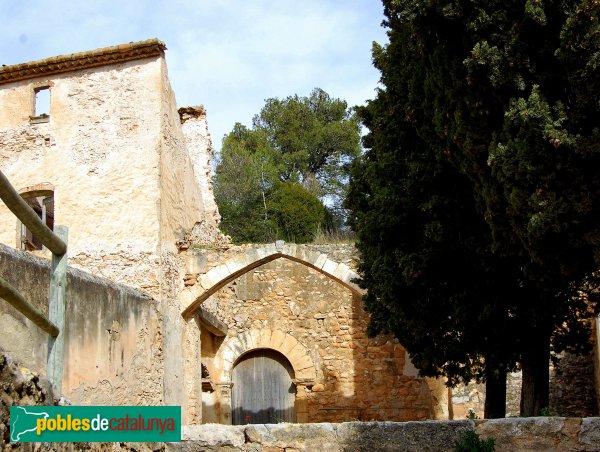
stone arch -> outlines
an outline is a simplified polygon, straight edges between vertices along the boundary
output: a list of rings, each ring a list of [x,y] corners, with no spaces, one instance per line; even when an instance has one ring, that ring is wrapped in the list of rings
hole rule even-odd
[[[295,376],[296,383],[305,384],[309,384],[314,383],[316,376],[316,370],[312,359],[306,347],[302,344],[294,337],[280,330],[262,329],[261,330],[253,329],[242,333],[232,337],[228,337],[221,346],[220,354],[222,361],[221,379],[225,381],[230,381],[233,368],[235,364],[244,354],[259,349],[271,349],[280,353],[286,357],[292,366]]]
[[[321,273],[349,289],[356,294],[362,295],[364,291],[352,281],[360,277],[346,265],[330,260],[326,254],[311,250],[303,245],[290,244],[278,241],[258,248],[252,248],[240,255],[228,260],[224,263],[213,268],[199,277],[198,282],[182,299],[183,303],[188,305],[181,314],[188,321],[200,307],[203,302],[220,289],[244,274],[262,265],[279,258],[285,258],[300,263]]]

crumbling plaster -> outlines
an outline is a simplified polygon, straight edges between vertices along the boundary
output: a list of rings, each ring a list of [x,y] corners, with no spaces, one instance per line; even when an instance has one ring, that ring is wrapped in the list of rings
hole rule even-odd
[[[160,190],[158,170],[161,135],[160,112],[162,90],[155,89],[162,84],[161,58],[155,58],[53,76],[50,81],[43,78],[12,83],[0,89],[0,105],[19,105],[27,115],[17,115],[19,123],[2,115],[0,125],[0,166],[16,189],[42,182],[55,184],[55,221],[69,227],[69,252],[72,257],[84,253],[109,253],[116,249],[132,252],[157,251],[159,232],[159,204]],[[48,123],[30,125],[29,121],[31,94],[35,85],[43,81],[52,82],[50,119]],[[16,218],[0,203],[0,242],[10,244],[15,243]]]

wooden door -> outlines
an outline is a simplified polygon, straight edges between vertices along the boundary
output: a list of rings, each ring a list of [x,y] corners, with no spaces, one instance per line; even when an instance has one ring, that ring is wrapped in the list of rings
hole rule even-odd
[[[281,354],[273,350],[261,349],[244,355],[236,364],[232,373],[232,421],[234,425],[265,423],[295,422],[296,418],[294,406],[296,388],[293,382],[293,370],[288,360]]]

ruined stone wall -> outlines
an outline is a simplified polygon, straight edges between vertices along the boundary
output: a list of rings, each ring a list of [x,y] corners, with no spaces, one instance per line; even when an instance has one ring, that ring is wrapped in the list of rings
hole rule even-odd
[[[174,95],[169,83],[164,57],[153,57],[140,60],[19,81],[0,86],[0,168],[17,190],[43,182],[54,185],[55,223],[69,227],[69,257],[73,265],[146,291],[155,297],[159,295],[161,250],[167,247],[172,253],[177,253],[176,242],[190,233],[193,227],[206,219],[204,204],[209,202],[194,171],[193,157],[203,154],[209,156],[209,151],[198,147],[211,145],[207,140],[189,141],[196,149],[188,149]],[[49,85],[51,94],[49,122],[31,125],[29,117],[33,114],[34,88]],[[17,219],[0,202],[0,243],[18,247]],[[214,205],[208,214],[211,218],[218,214]],[[216,221],[211,221],[211,227],[216,230]]]
[[[549,411],[551,415],[578,417],[598,416],[599,412],[596,395],[593,354],[578,356],[565,352],[559,356],[559,362],[550,369],[550,388]]]
[[[74,257],[82,253],[105,254],[118,250],[134,253],[156,249],[159,231],[158,202],[160,196],[158,174],[161,113],[161,58],[155,58],[11,83],[0,87],[0,104],[2,108],[20,106],[22,113],[9,119],[2,115],[0,125],[0,167],[16,189],[47,181],[55,186],[55,223],[69,226],[69,254]],[[30,125],[28,115],[32,113],[34,86],[51,85],[50,122]],[[15,217],[0,203],[0,242],[15,245]]]
[[[594,352],[584,356],[576,356],[567,352],[560,354],[557,364],[550,366],[550,388],[548,413],[555,416],[583,417],[596,416],[599,414],[595,381],[595,375]],[[485,384],[472,383],[468,385],[460,385],[452,389],[452,403],[453,419],[465,419],[472,409],[478,418],[484,418]],[[507,374],[507,388],[506,417],[519,416],[522,376],[521,371]]]
[[[10,83],[0,87],[0,105],[23,110],[15,117],[0,116],[0,168],[17,190],[42,182],[54,184],[55,223],[69,227],[69,259],[71,265],[146,291],[154,296],[158,296],[159,279],[160,183],[158,171],[161,137],[161,58],[146,59]],[[29,124],[29,116],[33,109],[33,91],[36,86],[50,86],[50,117],[47,123]],[[17,246],[17,219],[0,202],[0,242],[12,246]]]
[[[196,180],[201,192],[203,208],[208,221],[218,223],[220,217],[213,193],[213,184],[211,174],[211,168],[213,156],[212,144],[207,121],[206,112],[203,106],[185,107],[179,109],[182,130],[191,159]]]
[[[228,384],[229,376],[226,371],[228,350],[236,347],[229,344],[242,336],[257,342],[266,334],[276,350],[275,341],[285,350],[286,343],[299,343],[286,357],[294,364],[295,355],[307,354],[312,375],[302,372],[297,376],[296,412],[299,422],[335,422],[355,419],[366,420],[394,420],[427,419],[433,417],[432,395],[425,380],[416,376],[416,371],[407,358],[404,348],[392,337],[386,336],[370,339],[365,335],[368,317],[362,306],[362,300],[348,289],[330,278],[300,263],[284,259],[277,259],[246,273],[221,289],[205,302],[202,307],[228,326],[227,337],[214,339],[214,349],[205,346],[203,337],[203,361],[216,383]],[[252,245],[223,250],[188,249],[188,261],[192,262],[191,270],[201,274]],[[313,246],[317,252],[327,252],[328,259],[337,259],[348,266],[353,265],[355,254],[353,244]],[[205,405],[205,418],[227,423],[227,412],[215,415],[212,411],[215,407]],[[211,402],[225,407],[228,401],[217,399]],[[189,276],[185,283],[192,286],[195,280]]]
[[[162,54],[156,56],[4,84],[0,88],[0,167],[17,189],[47,181],[54,186],[55,224],[65,224],[69,229],[69,265],[143,291],[160,302],[161,322],[160,333],[167,371],[160,383],[163,393],[158,399],[170,404],[186,406],[182,346],[200,334],[197,328],[187,328],[180,315],[179,294],[183,286],[181,273],[186,265],[179,254],[180,246],[193,235],[202,235],[204,243],[222,238],[217,229],[218,213],[207,182],[208,172],[195,167],[210,168],[209,161],[201,161],[195,166],[194,158],[210,158],[210,143],[205,117],[186,122],[191,130],[184,136],[182,122],[168,78],[166,63]],[[30,120],[33,110],[35,88],[49,86],[51,95],[49,122],[31,124]],[[0,203],[0,242],[19,247],[18,220]],[[108,49],[104,53],[121,52],[117,49]]]
[[[0,297],[0,348],[10,352],[26,367],[37,372],[45,372],[48,352],[48,334],[39,328],[5,300]],[[41,265],[42,260],[27,253],[20,252],[0,244],[0,275],[20,293],[24,295],[27,301],[47,316],[48,312],[48,301],[49,265]]]
[[[162,404],[163,368],[163,340],[161,330],[161,319],[157,302],[146,295],[122,285],[98,278],[78,270],[69,268],[66,293],[65,344],[65,364],[61,394],[75,404],[98,405],[131,404],[158,405]],[[46,373],[47,334],[38,328],[4,300],[0,299],[0,317],[3,321],[0,347],[14,354],[15,358],[29,369],[42,375]],[[23,294],[26,299],[46,313],[48,304],[49,261],[0,245],[0,274]]]
[[[467,385],[461,384],[451,389],[452,395],[452,418],[457,420],[469,418],[471,412],[479,419],[484,417],[485,388],[485,384],[473,382]],[[512,372],[507,374],[506,417],[518,416],[520,412],[520,404],[521,384],[522,378],[520,372]]]
[[[23,366],[23,362],[16,358],[13,354],[6,351],[0,347],[0,392],[2,395],[0,398],[0,450],[5,450],[6,445],[10,442],[10,406],[54,405],[56,401],[53,394],[51,384],[37,373]]]

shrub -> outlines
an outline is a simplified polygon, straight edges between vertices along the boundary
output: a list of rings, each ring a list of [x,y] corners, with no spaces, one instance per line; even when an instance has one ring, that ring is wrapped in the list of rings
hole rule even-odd
[[[461,440],[455,442],[454,447],[454,452],[491,452],[495,451],[495,441],[491,438],[486,440],[482,440],[474,431],[470,430],[464,432]]]

